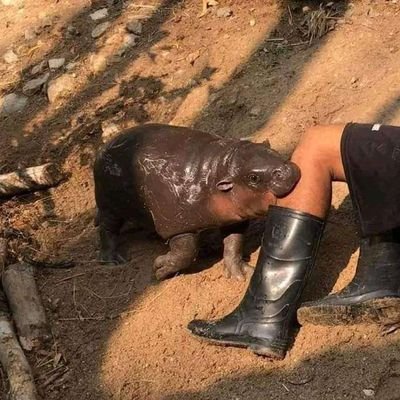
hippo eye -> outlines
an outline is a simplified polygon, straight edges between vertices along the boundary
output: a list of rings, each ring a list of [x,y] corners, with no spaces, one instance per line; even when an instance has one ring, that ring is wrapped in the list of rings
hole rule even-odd
[[[253,185],[255,185],[259,183],[261,179],[260,178],[258,175],[254,174],[250,174],[248,178],[249,179],[249,183]]]

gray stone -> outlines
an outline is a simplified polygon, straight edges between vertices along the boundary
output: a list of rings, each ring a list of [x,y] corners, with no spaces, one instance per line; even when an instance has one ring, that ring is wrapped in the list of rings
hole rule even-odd
[[[22,90],[24,94],[29,96],[34,94],[40,91],[43,86],[48,80],[51,74],[47,73],[37,78],[33,79],[29,81],[24,85]]]
[[[4,61],[9,64],[16,63],[18,61],[18,57],[14,52],[13,50],[8,50],[3,56]]]
[[[31,74],[34,75],[44,72],[44,71],[47,67],[48,63],[47,64],[46,60],[43,60],[42,62],[34,66],[31,70]]]
[[[108,17],[108,9],[106,8],[102,8],[90,14],[90,18],[95,21],[103,19],[107,17]]]
[[[65,67],[66,70],[69,71],[74,69],[78,64],[77,62],[72,62],[68,63]]]
[[[249,115],[252,116],[256,117],[260,115],[261,113],[261,107],[257,106],[252,107],[249,111]]]
[[[70,38],[75,37],[73,36],[78,36],[80,33],[77,28],[72,25],[68,25],[66,29],[66,36]]]
[[[139,38],[137,35],[133,34],[126,34],[124,38],[124,46],[127,47],[133,47],[136,45]]]
[[[217,17],[221,18],[224,17],[228,17],[232,15],[233,13],[232,9],[229,7],[220,7],[222,8],[218,8],[216,13]]]
[[[12,93],[7,95],[2,98],[0,98],[0,112],[5,114],[8,115],[22,111],[25,107],[28,101],[27,97],[18,95],[14,93]]]
[[[58,69],[62,67],[65,63],[65,58],[54,58],[49,60],[48,63],[50,69]]]
[[[103,35],[109,27],[110,26],[110,22],[105,22],[96,26],[93,30],[91,34],[92,38],[97,38]]]
[[[142,23],[140,21],[136,20],[131,20],[126,26],[127,31],[131,33],[139,35],[142,33],[143,27]]]
[[[52,80],[48,83],[47,94],[50,104],[62,98],[68,97],[70,93],[74,91],[74,78],[70,75],[66,74]]]

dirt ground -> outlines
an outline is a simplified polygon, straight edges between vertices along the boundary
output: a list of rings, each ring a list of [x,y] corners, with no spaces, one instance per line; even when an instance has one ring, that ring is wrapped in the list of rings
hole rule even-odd
[[[285,361],[271,362],[240,349],[215,347],[195,340],[185,328],[192,318],[216,318],[230,311],[239,301],[248,283],[225,279],[218,251],[203,247],[205,258],[191,272],[157,283],[150,268],[155,257],[166,250],[166,245],[140,232],[126,232],[123,245],[130,261],[119,267],[102,266],[96,262],[98,246],[96,229],[93,224],[94,210],[92,163],[108,123],[122,128],[149,121],[186,125],[228,136],[270,140],[273,147],[288,156],[308,126],[324,123],[369,122],[400,123],[400,1],[336,1],[322,9],[330,12],[330,32],[308,43],[305,6],[318,11],[320,2],[222,0],[200,19],[201,0],[92,1],[88,0],[45,1],[21,0],[7,6],[0,4],[0,56],[12,49],[19,59],[10,64],[0,59],[0,97],[10,93],[21,94],[24,84],[32,78],[31,68],[44,60],[65,57],[65,66],[50,72],[50,80],[65,74],[72,84],[65,96],[50,104],[45,88],[29,96],[23,112],[0,116],[0,173],[49,161],[57,162],[69,177],[56,188],[11,199],[0,204],[0,229],[13,229],[16,234],[11,243],[13,257],[24,252],[45,260],[74,260],[77,267],[65,270],[38,269],[37,280],[53,333],[52,343],[45,349],[28,355],[43,399],[122,399],[176,400],[181,399],[256,400],[267,399],[400,399],[400,333],[382,336],[378,327],[363,326],[328,328],[312,326],[301,327]],[[332,208],[313,277],[304,298],[317,298],[343,287],[352,277],[357,256],[357,235],[346,185],[335,183]],[[126,33],[126,25],[137,18],[144,26],[135,45],[119,53]],[[97,40],[90,36],[95,25],[104,21],[92,21],[88,14],[107,6],[109,27]],[[8,386],[3,372],[0,390],[5,400]],[[217,16],[220,8],[229,6],[232,16]],[[250,256],[254,266],[258,250]]]

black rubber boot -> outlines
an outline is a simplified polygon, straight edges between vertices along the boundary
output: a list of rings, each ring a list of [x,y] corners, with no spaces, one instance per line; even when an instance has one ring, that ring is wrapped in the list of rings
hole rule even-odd
[[[298,311],[298,319],[301,324],[309,323],[321,325],[346,325],[362,323],[376,323],[386,325],[400,323],[400,230],[395,230],[386,233],[361,239],[360,252],[356,273],[351,283],[338,293],[330,295],[322,299],[302,304]]]
[[[231,313],[220,320],[212,321],[194,320],[189,323],[188,328],[193,334],[201,338],[217,344],[247,347],[257,354],[279,359],[284,357],[289,346],[296,323],[296,312],[300,296],[308,276],[314,263],[324,224],[322,220],[309,214],[281,207],[271,206],[268,212],[265,227],[261,250],[256,267],[247,290],[239,306]]]

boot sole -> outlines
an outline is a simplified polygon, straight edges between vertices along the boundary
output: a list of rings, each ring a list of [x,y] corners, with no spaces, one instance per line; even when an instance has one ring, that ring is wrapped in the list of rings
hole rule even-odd
[[[300,307],[297,312],[297,317],[300,324],[326,325],[330,326],[337,325],[372,324],[386,325],[395,324],[400,322],[400,298],[389,298],[372,299],[361,303],[345,305],[315,305]]]
[[[243,342],[235,340],[223,339],[214,339],[196,335],[192,331],[188,331],[199,341],[223,347],[231,347],[244,348],[248,349],[257,355],[265,357],[276,360],[283,360],[286,354],[286,350],[280,348],[269,346],[264,346],[261,344],[250,344]]]

